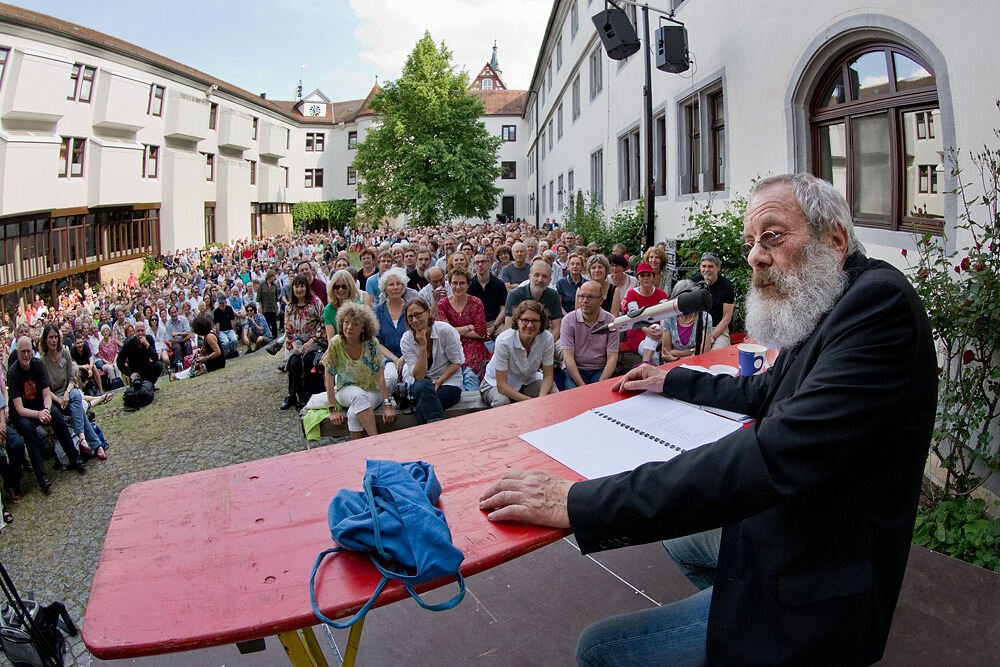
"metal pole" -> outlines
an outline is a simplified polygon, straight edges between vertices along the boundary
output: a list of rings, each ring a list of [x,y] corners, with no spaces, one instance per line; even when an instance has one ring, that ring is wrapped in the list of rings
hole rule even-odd
[[[644,101],[644,109],[646,173],[646,186],[643,200],[644,204],[644,243],[647,248],[654,246],[654,199],[655,187],[653,171],[653,127],[652,112],[649,13],[649,5],[645,3],[642,7],[644,26],[644,38],[643,42],[645,83],[643,91]]]

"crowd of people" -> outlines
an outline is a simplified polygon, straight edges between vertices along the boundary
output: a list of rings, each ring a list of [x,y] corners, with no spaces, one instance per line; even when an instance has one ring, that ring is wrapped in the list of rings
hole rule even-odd
[[[476,391],[493,407],[605,379],[623,371],[620,353],[634,351],[650,364],[710,348],[732,316],[732,288],[719,290],[722,309],[697,321],[687,318],[633,330],[625,336],[589,333],[596,326],[625,311],[666,300],[674,281],[662,245],[631,257],[621,245],[605,249],[560,229],[538,230],[524,221],[407,229],[386,226],[284,236],[174,252],[162,257],[163,270],[143,284],[132,274],[124,280],[64,289],[50,302],[38,296],[3,317],[0,341],[6,348],[1,464],[7,501],[20,499],[22,473],[32,470],[43,493],[52,488],[42,460],[43,436],[53,437],[69,467],[84,471],[84,457],[107,458],[106,445],[87,416],[88,408],[125,384],[183,379],[223,368],[228,360],[264,348],[280,356],[277,369],[287,374],[287,394],[279,408],[302,408],[313,394],[327,392],[331,421],[346,424],[353,438],[377,433],[375,410],[380,407],[384,422],[394,419],[393,393],[402,383],[419,423],[437,420],[468,391]],[[701,268],[710,285],[725,286],[717,257],[707,253]]]

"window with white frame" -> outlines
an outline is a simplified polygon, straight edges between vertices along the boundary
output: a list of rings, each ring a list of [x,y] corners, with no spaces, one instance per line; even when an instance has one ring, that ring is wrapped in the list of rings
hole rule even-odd
[[[564,196],[564,177],[562,173],[558,177],[557,203],[558,209],[557,207],[558,212],[563,210]]]
[[[604,199],[604,181],[603,168],[604,164],[603,149],[599,149],[590,155],[590,193],[597,203],[603,203]]]
[[[579,17],[578,4],[576,0],[571,4],[570,15],[570,19],[571,41],[575,36],[579,29]]]
[[[481,90],[493,90],[493,80],[489,78],[485,78],[481,80]]]
[[[593,100],[601,93],[603,85],[602,74],[602,48],[599,44],[591,53],[588,59],[589,65],[590,99]]]
[[[214,181],[214,177],[215,155],[212,153],[201,153],[206,157],[205,168],[205,180],[208,182]]]
[[[554,186],[554,181],[550,179],[549,184],[549,192],[548,209],[553,212],[555,211],[554,202],[555,189]]]
[[[553,124],[553,120],[551,118],[548,123],[547,134],[548,132],[548,147],[550,151],[552,150],[554,138]]]
[[[564,103],[560,102],[557,108],[557,138],[561,139],[563,135],[563,104]]]
[[[546,190],[547,186],[542,184],[541,191],[541,200],[540,198],[541,206],[541,211],[542,213],[546,212]]]
[[[347,185],[356,185],[357,180],[357,176],[355,168],[351,166],[347,166]]]
[[[540,158],[542,160],[544,160],[546,156],[545,132],[543,129],[539,136]]]
[[[512,142],[516,141],[516,125],[503,125],[501,131],[501,137],[503,141]]]
[[[165,93],[165,87],[155,84],[151,84],[150,93],[147,110],[147,114],[153,116],[158,117],[162,116],[163,110],[163,104]]]
[[[547,90],[551,91],[552,86],[553,82],[553,74],[552,65],[551,61],[549,61],[546,68],[547,76],[546,74],[547,80]]]
[[[624,202],[639,199],[640,195],[640,156],[639,131],[637,127],[618,139],[618,165],[619,187],[619,200]]]
[[[557,71],[561,69],[563,63],[562,52],[562,41],[561,37],[557,39],[555,48],[556,50],[556,69]]]
[[[534,151],[532,150],[527,154],[528,162],[528,174],[530,175],[534,173],[535,169]]]
[[[574,121],[580,116],[581,110],[580,91],[581,85],[579,73],[573,80],[571,91],[572,119]]]

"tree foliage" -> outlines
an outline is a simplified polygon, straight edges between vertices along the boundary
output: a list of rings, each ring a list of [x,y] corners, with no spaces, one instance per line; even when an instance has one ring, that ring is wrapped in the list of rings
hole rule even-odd
[[[749,287],[751,269],[742,255],[743,237],[743,219],[749,199],[747,195],[739,195],[720,206],[712,199],[700,204],[694,203],[688,208],[688,227],[684,232],[677,253],[677,258],[679,273],[687,272],[687,276],[698,278],[700,254],[710,251],[716,253],[722,261],[722,273],[732,282],[736,296],[736,304],[730,330],[738,333],[745,329],[744,301]]]
[[[625,207],[618,209],[610,219],[606,218],[604,204],[592,194],[581,192],[567,209],[564,228],[581,236],[587,243],[596,242],[603,252],[609,253],[616,243],[623,243],[630,254],[642,253],[643,248],[642,226],[644,218],[642,201],[634,207]]]
[[[451,62],[452,55],[443,42],[438,47],[428,31],[409,55],[399,79],[388,83],[368,104],[381,117],[358,146],[354,166],[357,171],[362,213],[373,218],[408,214],[411,224],[419,226],[438,224],[456,216],[486,218],[494,207],[501,192],[493,183],[501,175],[496,155],[502,139],[491,135],[479,119],[483,112],[483,104],[468,92],[468,77],[464,71],[456,71]]]
[[[354,221],[356,213],[356,202],[352,199],[344,199],[342,200],[334,200],[314,202],[296,202],[292,208],[292,219],[297,229],[315,220],[325,221],[330,225],[339,228]]]

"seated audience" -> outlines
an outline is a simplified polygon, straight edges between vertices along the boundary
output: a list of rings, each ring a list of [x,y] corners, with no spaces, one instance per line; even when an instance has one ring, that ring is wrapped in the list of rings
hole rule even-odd
[[[47,373],[49,381],[49,387],[54,400],[64,415],[69,418],[73,441],[78,451],[84,455],[94,454],[100,460],[107,459],[102,444],[95,431],[91,422],[86,418],[86,412],[90,405],[85,399],[81,389],[76,386],[78,379],[78,370],[67,349],[62,343],[62,336],[53,324],[46,324],[39,342],[40,358]]]
[[[711,347],[712,318],[708,312],[680,315],[664,321],[663,325],[662,348],[662,363],[669,363],[680,359],[709,351]],[[696,290],[697,286],[692,280],[684,279],[676,283],[670,294],[670,299],[674,299],[681,295]]]
[[[169,369],[170,365],[170,357],[169,348],[167,340],[167,330],[165,325],[160,322],[160,318],[157,313],[153,313],[148,316],[147,323],[147,331],[154,341],[154,348],[163,367]]]
[[[195,335],[187,317],[178,313],[177,305],[171,304],[168,309],[168,319],[166,323],[167,341],[170,347],[174,370],[179,370],[183,366],[184,358],[192,353],[192,346]]]
[[[215,332],[225,352],[229,356],[234,356],[238,354],[237,348],[238,342],[237,336],[235,331],[236,313],[228,301],[225,295],[220,295],[217,300],[217,306],[213,312],[213,319]]]
[[[311,394],[311,385],[306,376],[314,370],[326,347],[326,341],[321,310],[323,306],[319,300],[312,295],[310,281],[305,275],[297,274],[292,283],[291,297],[286,312],[285,326],[286,336],[285,345],[289,352],[287,364],[288,382],[288,394],[279,407],[283,410],[295,406],[299,409],[304,406]]]
[[[194,374],[198,375],[226,367],[226,358],[218,338],[214,331],[212,323],[207,317],[200,315],[191,322],[192,331],[201,339],[198,349],[193,352],[192,366]]]
[[[509,293],[505,305],[505,329],[512,329],[512,319],[514,308],[523,301],[530,299],[540,302],[546,308],[548,315],[548,327],[557,342],[560,334],[559,328],[562,316],[562,305],[558,293],[553,289],[549,287],[551,269],[545,261],[537,260],[530,265],[529,283],[521,286]]]
[[[134,326],[134,335],[126,339],[117,357],[117,364],[123,375],[133,382],[140,378],[155,384],[163,371],[163,366],[157,357],[153,340],[146,332],[145,323],[140,321]]]
[[[589,279],[598,283],[601,287],[601,300],[600,307],[614,317],[618,316],[620,308],[620,299],[615,299],[616,287],[607,279],[611,268],[609,260],[602,254],[594,254],[587,260],[587,268]]]
[[[345,414],[341,407],[346,408],[347,423],[351,438],[356,439],[377,433],[374,409],[383,405],[383,423],[391,423],[395,416],[394,408],[389,401],[390,391],[385,383],[384,372],[385,360],[376,337],[379,327],[373,311],[368,307],[349,301],[342,304],[336,313],[338,332],[331,340],[324,357],[325,381],[331,422],[338,425],[343,423]]]
[[[517,328],[505,330],[497,337],[493,356],[488,364],[480,389],[483,400],[492,407],[506,405],[512,402],[525,400],[557,391],[553,379],[553,366],[554,344],[553,337],[548,328],[549,313],[538,301],[529,299],[520,302],[511,314]]]
[[[562,351],[564,378],[564,389],[571,389],[577,386],[602,381],[613,376],[617,363],[619,344],[619,332],[590,333],[594,328],[614,321],[614,316],[601,307],[601,283],[593,279],[584,283],[579,289],[576,296],[579,308],[565,316],[561,323],[560,347]]]
[[[563,315],[576,309],[575,295],[577,290],[583,283],[583,260],[579,254],[574,254],[568,257],[566,274],[556,283],[556,290],[560,297]]]
[[[74,446],[62,412],[56,404],[49,387],[48,376],[41,360],[34,357],[31,341],[26,335],[16,342],[17,362],[8,368],[7,380],[12,422],[25,443],[29,459],[40,489],[47,495],[51,492],[51,482],[46,474],[36,427],[50,424],[58,444],[69,461],[71,468],[83,474],[85,470],[81,456]]]
[[[250,303],[245,306],[246,316],[243,333],[243,340],[247,353],[258,350],[272,342],[272,332],[267,321],[262,314],[258,312],[256,303]]]
[[[465,361],[462,367],[462,387],[464,391],[477,391],[481,380],[481,374],[487,360],[488,352],[484,343],[487,333],[485,313],[482,302],[476,297],[468,294],[470,275],[467,269],[461,267],[452,269],[449,275],[449,282],[452,292],[451,296],[440,300],[437,305],[436,320],[448,322],[458,332],[461,339]],[[453,257],[464,257],[464,253],[458,252]]]
[[[101,370],[103,362],[92,354],[90,346],[85,342],[84,337],[81,333],[75,333],[73,340],[73,345],[69,352],[73,362],[78,368],[82,387],[86,388],[92,381],[98,394],[103,394],[103,374]]]
[[[505,284],[498,278],[490,273],[489,268],[490,264],[487,255],[483,253],[479,253],[473,256],[473,267],[475,274],[469,286],[468,293],[482,301],[485,319],[487,323],[486,346],[488,350],[497,331],[502,327],[504,319],[504,309],[507,293]]]
[[[445,410],[457,403],[461,397],[461,376],[460,369],[465,360],[459,335],[451,325],[431,319],[430,306],[419,297],[408,303],[405,310],[408,329],[401,339],[401,348],[406,364],[406,379],[411,385],[410,391],[416,402],[415,415],[418,425],[443,419]]]
[[[622,310],[628,314],[642,308],[655,305],[667,301],[669,298],[666,293],[656,287],[654,270],[650,264],[644,262],[639,264],[636,271],[638,276],[639,283],[638,287],[628,291],[622,303]],[[637,352],[642,356],[642,361],[652,363],[660,347],[662,338],[662,327],[658,321],[640,328],[631,329],[627,332],[626,339],[632,350]]]
[[[6,380],[6,373],[0,373],[0,424],[0,476],[3,482],[3,491],[11,502],[18,502],[24,494],[20,484],[25,464],[25,446],[24,441],[16,429],[9,413],[10,406]],[[6,510],[3,517],[5,523],[9,523],[14,519]]]

